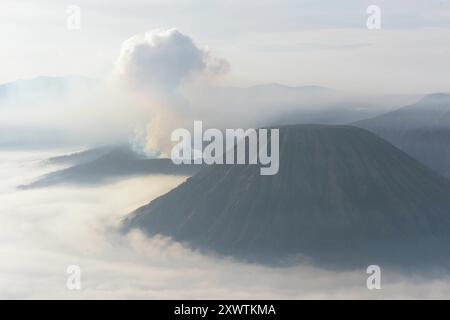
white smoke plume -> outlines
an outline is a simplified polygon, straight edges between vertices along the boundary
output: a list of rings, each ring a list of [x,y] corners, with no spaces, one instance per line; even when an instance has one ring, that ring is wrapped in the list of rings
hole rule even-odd
[[[183,82],[192,80],[193,78],[205,76],[212,77],[222,74],[228,71],[229,65],[227,61],[215,57],[208,51],[197,46],[191,38],[174,29],[165,30],[159,29],[149,31],[142,35],[137,35],[132,37],[124,42],[120,53],[115,65],[115,72],[123,79],[129,82],[132,86],[151,91],[169,91],[176,90]]]
[[[147,106],[150,112],[150,117],[146,129],[147,133],[146,146],[147,152],[152,154],[167,153],[170,146],[170,134],[173,129],[188,124],[194,112],[193,107],[180,92],[182,87],[194,83],[207,83],[214,78],[227,72],[230,66],[226,60],[214,57],[208,50],[197,46],[191,38],[175,29],[164,30],[156,29],[141,35],[134,36],[124,42],[120,53],[116,61],[114,71],[114,77],[117,82],[124,87],[143,104]]]

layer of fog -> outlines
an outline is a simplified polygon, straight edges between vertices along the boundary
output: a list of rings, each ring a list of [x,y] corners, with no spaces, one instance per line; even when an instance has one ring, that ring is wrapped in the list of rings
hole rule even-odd
[[[148,238],[136,231],[124,236],[118,230],[120,219],[127,213],[179,184],[184,178],[164,177],[145,177],[133,178],[98,187],[55,187],[36,190],[18,191],[15,186],[31,181],[39,175],[55,169],[43,166],[41,160],[56,153],[0,152],[0,298],[59,298],[68,299],[91,298],[189,298],[200,299],[223,298],[227,299],[246,298],[288,298],[446,298],[450,297],[449,278],[429,278],[382,269],[382,290],[370,290],[366,288],[366,270],[341,271],[337,272],[301,265],[282,268],[274,268],[243,263],[220,257],[205,256],[164,238]],[[70,265],[79,265],[82,271],[82,291],[71,291],[66,288],[66,268]]]

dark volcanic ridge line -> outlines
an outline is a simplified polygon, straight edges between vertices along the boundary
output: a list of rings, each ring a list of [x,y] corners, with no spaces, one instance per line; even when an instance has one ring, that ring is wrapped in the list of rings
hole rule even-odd
[[[59,170],[45,175],[30,184],[19,186],[20,189],[28,189],[45,187],[64,184],[93,185],[112,181],[129,176],[152,175],[162,175],[191,176],[201,169],[201,165],[176,165],[169,159],[165,158],[145,159],[135,154],[128,148],[119,147],[113,149],[104,155],[100,155],[95,160],[75,165],[66,169]],[[56,159],[66,162],[69,161],[80,161],[80,154],[82,157],[82,161],[86,159],[86,153],[74,154],[76,159],[61,157]],[[91,156],[96,152],[90,152],[87,156]]]

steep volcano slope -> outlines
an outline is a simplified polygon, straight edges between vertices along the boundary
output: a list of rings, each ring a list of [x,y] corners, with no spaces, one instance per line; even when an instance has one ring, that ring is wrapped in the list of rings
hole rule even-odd
[[[207,167],[178,187],[137,210],[125,220],[125,228],[143,228],[149,235],[162,234],[195,247],[247,259],[255,259],[272,262],[298,254],[306,255],[314,260],[326,260],[335,263],[372,262],[378,259],[392,259],[404,262],[410,258],[439,257],[450,233],[450,183],[403,152],[368,131],[350,126],[295,125],[280,128],[280,170],[276,176],[261,176],[258,165],[220,165]]]
[[[371,131],[382,137],[445,177],[450,178],[450,94],[433,94],[425,97],[420,101],[413,105],[404,107],[395,111],[372,118],[360,121],[354,123],[354,125]]]

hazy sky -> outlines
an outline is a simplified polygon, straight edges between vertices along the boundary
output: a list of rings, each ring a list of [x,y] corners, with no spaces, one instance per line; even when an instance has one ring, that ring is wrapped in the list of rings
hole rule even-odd
[[[245,1],[223,0],[162,0],[152,1],[136,0],[118,1],[81,0],[61,1],[43,0],[39,1],[3,0],[0,4],[0,39],[3,47],[0,53],[0,82],[45,75],[81,74],[96,77],[104,77],[110,73],[124,40],[156,28],[176,28],[193,39],[200,47],[207,46],[214,55],[225,58],[231,66],[230,71],[222,80],[224,84],[247,85],[270,82],[278,82],[290,85],[316,84],[341,89],[365,92],[424,93],[439,91],[450,91],[450,58],[450,0],[399,0],[381,1],[347,0],[343,1],[301,0],[251,0]],[[381,30],[370,30],[366,28],[367,7],[374,4],[381,8]],[[81,8],[81,30],[68,30],[66,9],[71,3]]]

